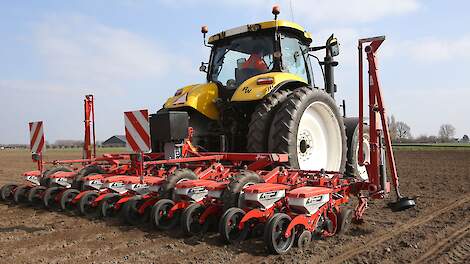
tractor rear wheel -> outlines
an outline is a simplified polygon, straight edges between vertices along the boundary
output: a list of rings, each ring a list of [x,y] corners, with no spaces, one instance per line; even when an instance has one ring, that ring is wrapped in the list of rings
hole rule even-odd
[[[44,186],[36,186],[32,188],[29,190],[27,199],[29,203],[30,204],[34,206],[38,206],[42,203],[41,199],[43,192],[48,188]]]
[[[7,185],[3,185],[0,190],[0,197],[2,201],[9,201],[12,197],[12,190],[18,186],[17,184],[5,184]]]
[[[249,124],[249,127],[247,139],[247,151],[251,153],[259,153],[268,151],[268,140],[269,130],[275,114],[280,106],[287,98],[291,91],[282,90],[268,96],[259,104],[257,106],[251,116],[251,120]]]
[[[224,211],[230,208],[234,207],[243,208],[244,206],[244,194],[243,189],[254,184],[259,183],[263,181],[259,175],[254,172],[245,170],[247,171],[242,171],[230,179],[230,182],[225,189],[222,194],[222,199],[223,203]]]
[[[335,171],[344,172],[346,161],[347,148],[345,130],[343,119],[340,115],[339,110],[334,101],[326,92],[308,87],[304,87],[296,89],[292,92],[277,112],[271,125],[269,136],[269,151],[275,153],[284,153],[289,154],[289,162],[291,167],[306,170],[317,170],[324,169],[328,171]]]
[[[368,180],[368,174],[365,165],[361,166],[360,167],[358,158],[359,156],[359,118],[345,118],[344,121],[346,129],[347,140],[348,150],[347,155],[346,174],[347,176],[356,178],[363,181]],[[364,161],[370,161],[370,142],[369,126],[365,124],[363,126],[363,153]]]

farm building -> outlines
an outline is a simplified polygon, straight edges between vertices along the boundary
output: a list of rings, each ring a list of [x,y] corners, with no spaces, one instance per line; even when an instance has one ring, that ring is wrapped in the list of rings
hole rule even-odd
[[[126,137],[123,135],[114,135],[102,143],[102,147],[125,147],[126,145]]]

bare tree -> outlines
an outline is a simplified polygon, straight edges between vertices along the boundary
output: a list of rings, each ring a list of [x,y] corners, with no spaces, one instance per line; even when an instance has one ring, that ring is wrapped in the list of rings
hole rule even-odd
[[[439,139],[443,142],[448,142],[452,140],[454,138],[455,134],[455,127],[450,124],[442,124],[439,130],[438,136],[439,134]]]
[[[390,138],[394,141],[398,138],[397,123],[396,119],[395,119],[394,115],[391,115],[391,117],[388,117],[387,120],[389,128],[389,130]]]
[[[396,122],[397,139],[401,142],[405,139],[410,139],[411,137],[411,129],[406,123],[402,121],[397,121],[399,122]]]

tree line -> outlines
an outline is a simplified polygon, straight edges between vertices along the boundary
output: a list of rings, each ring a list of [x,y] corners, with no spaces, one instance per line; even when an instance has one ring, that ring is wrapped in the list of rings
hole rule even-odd
[[[414,137],[411,133],[411,129],[409,125],[403,121],[397,120],[393,114],[392,116],[388,118],[389,130],[392,142],[397,143],[450,143],[452,142],[469,143],[470,139],[468,135],[463,135],[461,138],[457,137],[456,139],[456,130],[454,126],[450,124],[442,124],[439,128],[436,135],[421,135]]]

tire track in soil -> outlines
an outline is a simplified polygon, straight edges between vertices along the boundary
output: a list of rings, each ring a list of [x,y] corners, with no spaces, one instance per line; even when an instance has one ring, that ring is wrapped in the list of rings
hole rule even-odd
[[[465,263],[470,263],[470,236],[467,235],[464,240],[460,242],[448,252],[445,255],[444,259],[446,263],[456,264]]]
[[[331,259],[327,260],[328,263],[334,263],[338,264],[343,262],[380,244],[414,227],[421,225],[430,221],[436,217],[446,212],[461,206],[470,201],[470,194],[466,194],[463,198],[458,199],[454,199],[447,203],[442,207],[438,207],[441,209],[434,210],[430,209],[431,212],[420,217],[414,219],[406,223],[399,226],[383,232],[379,233],[376,237],[371,239],[367,241],[363,244],[359,246],[355,245],[350,247],[344,250],[343,253]]]
[[[462,228],[458,229],[451,234],[449,236],[433,246],[416,260],[412,262],[412,264],[425,263],[430,263],[437,258],[445,254],[448,256],[448,263],[462,263],[465,259],[470,257],[470,224],[468,224]],[[461,240],[464,236],[467,239]],[[444,252],[449,251],[447,254]],[[454,258],[449,257],[454,256]]]

